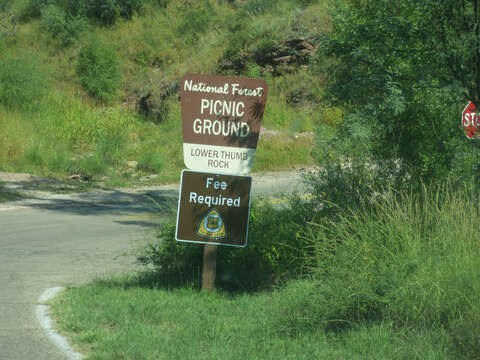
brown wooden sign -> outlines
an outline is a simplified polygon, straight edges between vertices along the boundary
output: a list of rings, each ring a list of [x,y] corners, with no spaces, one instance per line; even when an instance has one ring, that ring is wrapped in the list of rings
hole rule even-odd
[[[178,241],[235,246],[243,247],[247,245],[248,226],[250,205],[251,177],[200,172],[183,170],[182,175],[177,216],[176,239]]]
[[[262,80],[243,78],[208,75],[188,74],[181,79],[181,86],[182,121],[184,144],[184,161],[188,169],[237,174],[244,174],[249,172],[253,164],[267,96],[267,84]]]

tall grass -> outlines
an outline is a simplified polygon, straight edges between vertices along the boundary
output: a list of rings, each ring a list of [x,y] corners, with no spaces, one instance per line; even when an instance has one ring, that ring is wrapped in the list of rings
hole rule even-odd
[[[434,329],[445,332],[455,352],[460,356],[480,357],[480,328],[478,304],[480,297],[480,278],[478,274],[480,263],[480,212],[478,207],[479,197],[466,189],[454,189],[448,184],[432,189],[424,188],[420,194],[400,194],[390,193],[375,202],[373,207],[360,209],[341,215],[335,222],[327,220],[310,226],[305,233],[316,255],[309,259],[309,266],[318,282],[309,292],[284,314],[285,327],[294,327],[297,332],[307,330],[313,322],[326,329],[337,331],[352,328],[363,323],[391,322],[395,327],[411,328],[417,331],[428,331]]]

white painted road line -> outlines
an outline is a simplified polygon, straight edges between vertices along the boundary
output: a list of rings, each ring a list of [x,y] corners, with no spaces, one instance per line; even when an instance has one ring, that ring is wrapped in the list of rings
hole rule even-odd
[[[49,338],[68,358],[73,360],[82,359],[83,355],[73,350],[68,343],[65,337],[59,334],[53,330],[52,323],[52,319],[48,316],[49,308],[47,305],[40,304],[36,306],[36,315],[39,322],[41,326],[44,330]],[[51,299],[66,288],[60,287],[55,287],[46,290],[40,297],[38,301],[42,303],[47,301]]]

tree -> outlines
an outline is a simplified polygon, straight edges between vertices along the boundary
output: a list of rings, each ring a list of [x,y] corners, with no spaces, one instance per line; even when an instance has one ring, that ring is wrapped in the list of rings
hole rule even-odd
[[[328,91],[331,100],[344,107],[348,113],[344,122],[351,136],[363,138],[369,141],[371,153],[376,159],[398,159],[414,178],[425,180],[448,176],[453,165],[466,146],[460,125],[461,108],[470,100],[480,105],[480,0],[405,0],[401,1],[379,0],[344,0],[332,6],[332,31],[325,40],[322,54],[337,59],[329,70],[330,80]]]

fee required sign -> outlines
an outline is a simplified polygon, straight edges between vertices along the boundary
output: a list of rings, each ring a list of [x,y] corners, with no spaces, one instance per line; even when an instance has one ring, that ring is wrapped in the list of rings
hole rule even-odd
[[[263,80],[211,75],[188,74],[181,79],[181,92],[184,162],[189,169],[203,171],[209,171],[236,174],[246,174],[251,170],[255,154],[268,91],[267,84]]]
[[[236,246],[243,247],[247,245],[248,228],[250,205],[250,196],[252,180],[250,176],[220,174],[183,170],[182,174],[177,217],[176,236],[176,241]]]

